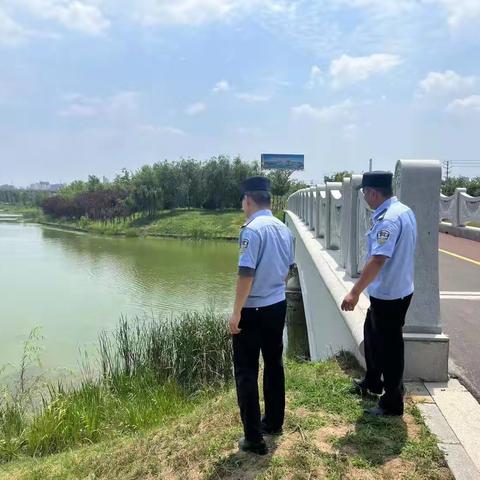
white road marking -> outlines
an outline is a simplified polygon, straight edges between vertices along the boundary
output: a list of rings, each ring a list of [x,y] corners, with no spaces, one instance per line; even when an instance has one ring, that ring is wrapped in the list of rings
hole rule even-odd
[[[440,291],[440,299],[444,299],[467,300],[480,300],[480,292],[471,292],[449,291]]]

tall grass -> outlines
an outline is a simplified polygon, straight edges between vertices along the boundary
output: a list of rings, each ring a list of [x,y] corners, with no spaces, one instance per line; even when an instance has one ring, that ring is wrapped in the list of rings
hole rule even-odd
[[[113,382],[118,378],[142,375],[146,372],[153,374],[160,383],[175,382],[186,391],[190,392],[209,387],[218,387],[229,383],[232,379],[232,353],[230,336],[227,332],[226,321],[223,316],[208,310],[204,312],[183,313],[176,317],[137,321],[132,324],[122,317],[113,336],[102,334],[100,338],[100,352],[103,377]]]
[[[5,393],[0,400],[0,463],[23,455],[39,456],[61,451],[78,445],[95,442],[122,434],[159,425],[168,419],[183,413],[213,390],[228,384],[232,379],[232,351],[224,317],[211,311],[200,313],[187,313],[168,318],[155,318],[130,322],[122,318],[113,333],[101,333],[99,340],[99,367],[96,375],[91,375],[92,367],[85,365],[80,382],[70,384],[54,383],[45,384],[40,392],[40,402],[32,402],[33,392],[25,390],[25,374],[26,362],[22,361],[22,373],[19,377],[21,383],[17,389],[21,394]]]

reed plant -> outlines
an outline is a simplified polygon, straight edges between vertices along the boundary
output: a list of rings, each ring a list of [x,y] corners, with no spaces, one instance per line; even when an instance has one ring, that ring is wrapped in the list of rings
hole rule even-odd
[[[38,383],[27,383],[28,356],[23,355],[17,388],[4,392],[0,400],[0,462],[6,462],[22,456],[41,456],[62,451],[81,445],[89,444],[157,426],[185,412],[232,382],[232,350],[224,316],[209,310],[202,312],[184,313],[175,316],[128,320],[122,317],[113,333],[102,333],[99,338],[99,365],[84,364],[80,379],[69,383],[61,382],[43,382],[40,389]],[[24,351],[36,351],[29,344]]]
[[[175,316],[128,322],[125,318],[121,319],[113,336],[102,333],[100,340],[100,350],[101,368],[104,379],[114,383],[118,377],[142,375],[146,372],[155,376],[160,383],[173,382],[189,393],[211,387],[217,388],[229,384],[233,378],[231,338],[227,331],[225,317],[209,309],[202,312],[188,312]]]

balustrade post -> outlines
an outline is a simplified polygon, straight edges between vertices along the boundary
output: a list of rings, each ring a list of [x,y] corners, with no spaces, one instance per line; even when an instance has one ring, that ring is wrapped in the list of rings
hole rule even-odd
[[[413,333],[429,333],[438,334],[442,332],[440,316],[438,256],[438,228],[439,202],[433,202],[432,199],[439,198],[441,181],[441,165],[439,161],[425,160],[399,160],[396,167],[395,178],[396,193],[400,201],[410,207],[416,216],[417,226],[417,243],[415,257],[415,293],[407,317],[404,332]]]
[[[340,189],[342,184],[339,182],[326,182],[326,221],[325,226],[326,224],[325,239],[325,246],[328,250],[332,248],[331,235],[332,228],[331,227],[331,191]]]
[[[342,184],[342,216],[340,240],[341,266],[344,268],[346,267],[348,254],[349,245],[351,206],[352,199],[351,178],[349,177],[344,177]]]
[[[360,188],[362,180],[362,175],[352,175],[350,182],[350,191],[351,199],[350,197],[348,219],[349,223],[348,228],[349,235],[348,236],[348,243],[346,261],[346,268],[347,272],[350,277],[358,277],[358,238],[359,233],[358,228],[358,222],[359,202]]]
[[[461,193],[466,193],[467,189],[463,187],[457,187],[454,192],[455,198],[454,200],[455,204],[454,213],[454,217],[452,220],[452,226],[456,227],[459,226],[465,226],[461,221],[461,206],[462,198]]]

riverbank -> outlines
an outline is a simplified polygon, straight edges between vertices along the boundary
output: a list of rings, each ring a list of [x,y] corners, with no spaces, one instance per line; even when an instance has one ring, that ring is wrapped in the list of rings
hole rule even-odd
[[[240,211],[230,211],[190,210],[179,209],[174,211],[161,211],[149,216],[140,216],[124,221],[106,222],[94,221],[84,218],[77,220],[63,220],[50,218],[44,215],[41,209],[16,206],[1,206],[6,213],[22,214],[25,220],[50,226],[89,233],[105,235],[117,235],[130,237],[141,236],[201,239],[214,239],[235,240],[244,221],[244,214]]]
[[[132,219],[109,222],[94,221],[86,218],[78,220],[69,220],[55,219],[44,215],[40,208],[32,207],[1,205],[4,213],[21,214],[25,221],[33,222],[48,226],[74,231],[104,235],[135,237],[139,236],[162,237],[185,239],[210,239],[233,240],[238,239],[239,231],[245,220],[243,212],[234,210],[216,211],[206,210],[178,209],[174,211],[161,211],[149,216],[137,216]],[[276,216],[283,221],[283,212],[277,212]]]
[[[209,239],[219,239],[232,240],[238,238],[238,233],[244,221],[243,213],[238,211],[179,210],[172,211],[162,211],[150,216],[140,216],[131,220],[115,222],[99,222],[83,218],[77,221],[60,222],[55,220],[56,225],[78,228],[90,233],[110,235],[141,236],[152,236],[180,238]]]
[[[349,393],[350,375],[359,373],[349,357],[342,356],[323,362],[310,364],[286,361],[287,411],[284,436],[267,439],[270,449],[268,456],[260,457],[237,452],[236,441],[242,435],[234,389],[230,388],[194,405],[190,412],[181,411],[159,427],[113,438],[98,444],[70,450],[60,454],[34,459],[21,458],[0,468],[1,478],[11,480],[86,478],[113,480],[156,479],[263,479],[310,478],[355,479],[453,479],[433,436],[427,430],[415,406],[409,402],[404,418],[370,418],[363,415],[363,407],[371,405],[371,401],[363,401]]]
[[[36,222],[40,222],[45,220],[45,216],[40,208],[32,206],[28,206],[7,204],[0,204],[0,212],[6,214],[21,215],[23,221]]]

